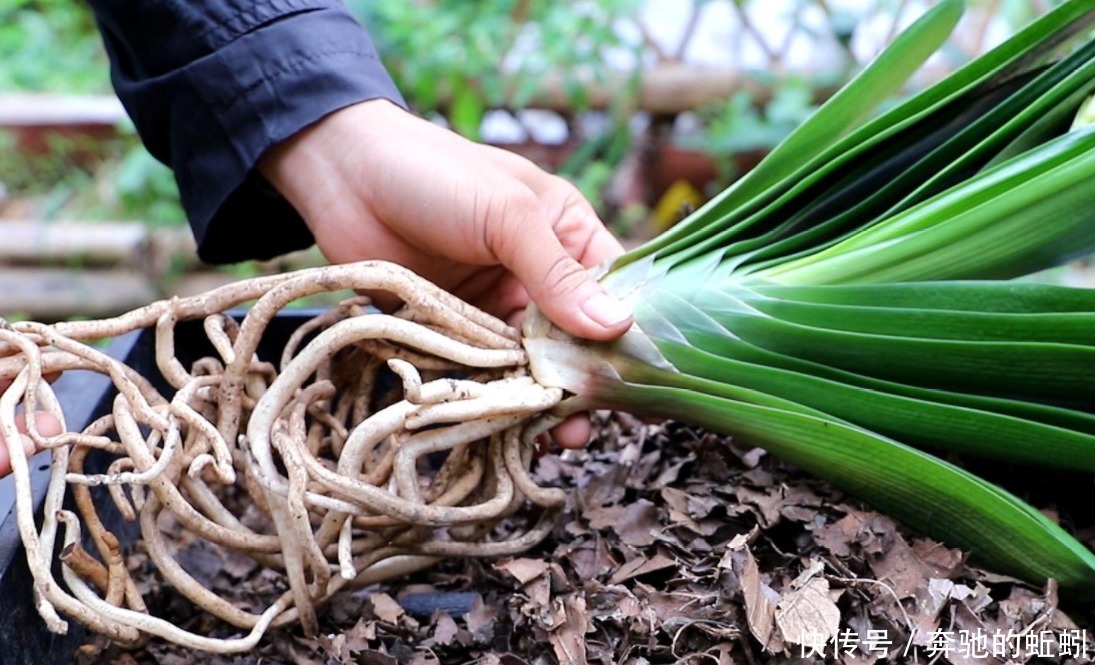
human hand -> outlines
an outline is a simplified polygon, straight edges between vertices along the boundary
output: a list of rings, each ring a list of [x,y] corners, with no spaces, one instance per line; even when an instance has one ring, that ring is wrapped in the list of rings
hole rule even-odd
[[[373,259],[392,261],[410,269],[483,310],[511,321],[531,300],[562,330],[585,339],[610,340],[624,333],[631,324],[630,312],[591,277],[587,269],[622,253],[623,249],[574,186],[510,152],[479,144],[411,114],[385,100],[373,100],[338,110],[276,147],[259,163],[260,171],[300,212],[325,256],[334,263]],[[572,418],[552,432],[556,442],[565,447],[583,446],[589,439],[588,418]]]
[[[54,436],[60,433],[60,426],[58,422],[50,413],[38,412],[35,419],[35,424],[38,432],[44,436]],[[26,435],[27,429],[24,415],[17,415],[16,424],[21,434],[19,438],[24,450],[28,456],[32,455],[37,451],[30,437]],[[0,478],[8,475],[11,471],[11,460],[8,445],[0,433]],[[0,383],[0,395],[10,386],[10,380],[2,379]]]

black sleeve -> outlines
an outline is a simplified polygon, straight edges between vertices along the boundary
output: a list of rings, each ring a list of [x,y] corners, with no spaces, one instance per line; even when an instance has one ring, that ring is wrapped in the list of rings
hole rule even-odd
[[[346,7],[337,0],[90,0],[106,45],[114,87],[150,153],[172,168],[203,260],[214,263],[267,258],[309,246],[314,240],[296,211],[266,183],[256,170],[257,161],[268,149],[331,112],[360,101],[382,97],[403,105],[403,100],[378,58],[371,40]]]

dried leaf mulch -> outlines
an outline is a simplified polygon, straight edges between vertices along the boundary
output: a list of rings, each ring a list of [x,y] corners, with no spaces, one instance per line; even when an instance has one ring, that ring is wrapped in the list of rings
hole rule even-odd
[[[566,514],[549,539],[522,556],[496,560],[452,560],[406,579],[344,594],[328,607],[319,637],[307,638],[297,630],[273,631],[253,653],[229,657],[191,652],[155,641],[140,650],[126,651],[95,637],[82,648],[76,662],[159,663],[354,665],[486,663],[490,665],[699,663],[842,663],[949,663],[956,665],[1007,663],[1089,663],[1095,654],[1093,607],[1063,604],[1053,587],[1038,589],[978,567],[961,552],[914,534],[858,501],[756,449],[741,447],[729,439],[672,423],[645,425],[624,414],[597,414],[598,438],[587,450],[545,455],[536,464],[541,480],[571,490]],[[226,557],[206,546],[180,543],[177,557],[187,569],[203,571],[202,582],[222,595],[246,602],[247,595],[279,583],[245,557]],[[1071,526],[1089,546],[1095,543],[1095,520],[1077,506],[1090,506],[1091,478],[1025,477],[1022,470],[987,468],[1013,484],[1022,479],[1039,508],[1069,516]],[[161,614],[188,628],[231,635],[231,627],[212,626],[151,574],[144,581],[158,598]],[[1061,486],[1078,485],[1076,496],[1060,495]]]

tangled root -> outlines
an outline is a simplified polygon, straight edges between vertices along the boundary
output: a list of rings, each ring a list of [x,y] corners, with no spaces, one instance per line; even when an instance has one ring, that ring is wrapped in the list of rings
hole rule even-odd
[[[84,369],[107,375],[117,390],[111,412],[81,431],[43,438],[26,419],[36,446],[53,450],[42,527],[35,525],[28,461],[20,445],[9,446],[16,486],[18,523],[36,588],[38,610],[53,632],[67,631],[63,614],[121,643],[134,644],[154,636],[195,649],[225,653],[251,649],[269,628],[298,622],[309,635],[317,629],[317,607],[343,589],[401,576],[451,556],[497,556],[525,550],[547,535],[565,499],[561,490],[539,487],[528,473],[537,437],[560,419],[547,413],[561,401],[560,390],[541,387],[529,375],[517,331],[396,265],[369,261],[243,281],[195,297],[162,301],[109,320],[43,324],[25,321],[0,327],[0,376],[13,382],[0,399],[0,430],[7,441],[18,441],[17,412],[49,410],[64,425],[64,416],[44,374]],[[167,583],[203,611],[245,631],[242,637],[223,639],[192,633],[150,613],[114,533],[108,530],[91,497],[94,487],[103,487],[124,519],[138,524],[144,551]],[[281,577],[267,607],[258,610],[236,606],[203,586],[178,563],[164,539],[168,527],[223,550],[245,553]],[[345,289],[390,292],[405,304],[395,316],[368,312],[366,298],[354,298],[297,329],[276,366],[257,358],[258,343],[274,316],[292,302],[309,295]],[[154,326],[157,367],[174,393],[161,395],[146,378],[86,342]],[[178,321],[200,318],[215,354],[185,368],[176,356],[174,337]],[[541,509],[523,532],[499,534],[499,522],[530,503]],[[105,474],[86,473],[84,459],[96,448],[116,456]],[[61,524],[61,572],[67,591],[50,571]],[[250,300],[255,302],[240,323],[224,312]],[[71,493],[75,511],[62,508],[66,492]],[[92,553],[82,547],[84,531],[94,545]]]

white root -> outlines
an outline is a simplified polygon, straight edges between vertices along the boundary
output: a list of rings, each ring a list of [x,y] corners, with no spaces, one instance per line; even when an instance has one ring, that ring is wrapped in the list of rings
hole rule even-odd
[[[540,487],[529,474],[537,436],[559,420],[540,416],[559,405],[563,393],[532,381],[518,331],[395,265],[366,262],[248,280],[194,297],[161,301],[112,319],[47,325],[31,322],[0,325],[0,378],[12,383],[0,397],[0,432],[7,441],[18,441],[17,414],[22,410],[47,410],[63,424],[65,418],[43,373],[92,370],[109,378],[117,392],[111,413],[82,430],[43,438],[29,418],[31,440],[54,453],[41,524],[35,522],[29,462],[21,446],[9,446],[16,488],[18,523],[36,590],[39,613],[52,631],[65,632],[67,617],[126,645],[154,637],[209,652],[230,653],[252,649],[269,629],[295,623],[314,633],[322,606],[342,589],[407,575],[451,556],[496,556],[528,549],[547,534],[565,498],[561,490]],[[103,491],[125,519],[139,523],[143,548],[160,575],[195,606],[244,632],[238,637],[220,638],[193,634],[150,612],[125,562],[124,552],[92,498]],[[258,610],[207,590],[179,565],[168,542],[167,529],[182,529],[188,538],[249,554],[262,566],[282,574],[287,588]],[[387,291],[406,304],[396,315],[369,313],[367,298],[354,298],[300,326],[273,365],[258,356],[259,342],[272,319],[294,300],[317,293],[347,289]],[[86,343],[143,328],[154,328],[156,365],[173,392],[161,395],[150,380]],[[178,326],[198,319],[214,355],[183,366],[176,348]],[[525,504],[537,507],[508,540],[492,540],[493,526]],[[62,586],[51,571],[58,527],[63,525]],[[249,301],[256,301],[239,323],[224,312]],[[87,470],[91,458],[108,454],[104,473]],[[73,495],[76,511],[61,510],[66,491]],[[95,544],[85,551],[81,533]]]

